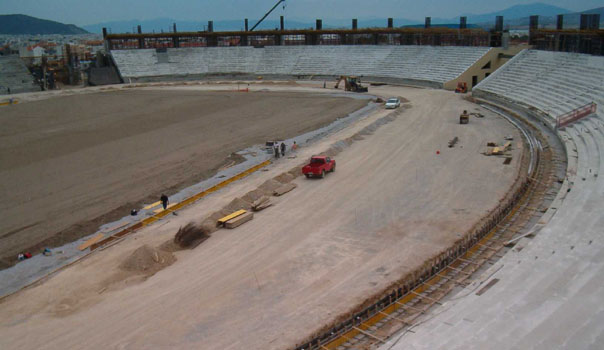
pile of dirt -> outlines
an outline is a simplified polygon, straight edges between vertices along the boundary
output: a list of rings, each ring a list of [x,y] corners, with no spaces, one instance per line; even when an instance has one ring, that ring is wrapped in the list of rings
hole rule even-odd
[[[183,227],[180,227],[174,238],[174,243],[183,248],[192,248],[198,245],[204,241],[210,236],[209,232],[200,225],[197,225],[193,223],[189,223]]]
[[[126,259],[120,264],[120,268],[127,271],[149,275],[153,274],[174,263],[176,259],[172,253],[164,251],[158,250],[148,245],[143,245],[137,249]]]
[[[263,192],[259,189],[255,189],[245,194],[242,198],[244,201],[252,203],[263,197]]]
[[[273,178],[275,180],[283,184],[289,183],[290,182],[295,179],[296,176],[295,176],[289,172],[285,172]]]
[[[250,210],[253,202],[249,202],[241,198],[236,198],[233,200],[226,206],[222,209],[227,211],[230,213],[235,212],[242,209],[246,210]]]
[[[283,184],[278,181],[273,179],[269,179],[257,188],[261,190],[263,195],[268,195],[268,196],[272,195],[274,191],[282,185]]]

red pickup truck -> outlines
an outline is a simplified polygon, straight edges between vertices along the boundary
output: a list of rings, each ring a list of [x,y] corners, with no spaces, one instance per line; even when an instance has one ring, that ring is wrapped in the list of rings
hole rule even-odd
[[[302,171],[304,175],[308,178],[312,176],[317,176],[323,178],[327,172],[331,172],[335,171],[336,165],[336,161],[326,156],[312,156],[309,164],[303,167]]]

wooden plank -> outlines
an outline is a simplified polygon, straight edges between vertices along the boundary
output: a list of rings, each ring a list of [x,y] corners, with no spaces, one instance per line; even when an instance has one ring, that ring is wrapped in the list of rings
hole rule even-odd
[[[229,220],[225,222],[224,226],[228,229],[232,229],[237,227],[247,222],[252,220],[254,215],[253,212],[245,212],[245,213]]]
[[[224,217],[219,219],[218,222],[219,224],[223,224],[230,220],[235,218],[246,213],[247,211],[243,209],[241,209]]]
[[[78,247],[79,250],[82,251],[88,248],[97,242],[101,240],[104,236],[104,234],[100,233],[89,239],[80,245]]]

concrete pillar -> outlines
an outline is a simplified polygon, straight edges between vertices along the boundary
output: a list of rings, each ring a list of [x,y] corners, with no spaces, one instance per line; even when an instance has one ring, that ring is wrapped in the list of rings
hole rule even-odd
[[[601,29],[600,28],[600,23],[601,15],[599,14],[592,14],[592,29],[597,30]]]
[[[459,29],[466,29],[467,27],[467,17],[463,16],[461,17],[460,18],[460,22]]]
[[[280,30],[283,31],[284,29],[284,16],[280,16]]]
[[[213,21],[208,21],[207,30],[208,32],[212,32],[214,31],[213,28]]]
[[[358,28],[358,21],[355,17],[355,19],[352,19],[352,29],[355,30]]]
[[[534,33],[537,29],[538,31],[539,20],[539,16],[535,15],[531,16],[530,15],[529,24],[529,43],[530,45],[534,45]]]
[[[539,23],[539,16],[537,15],[532,15],[534,16],[530,16],[529,25],[529,30],[534,30],[538,29]]]
[[[320,19],[316,19],[316,30],[322,30],[322,20]]]
[[[564,15],[560,14],[561,15],[557,15],[557,27],[556,25],[557,30],[562,30],[563,28],[563,23]]]
[[[245,30],[247,33],[248,29],[248,20],[246,17],[244,21]]]
[[[179,46],[179,37],[177,36],[173,36],[172,40],[173,42],[173,47],[178,48]],[[177,30],[176,23],[173,23],[173,33],[177,33]]]
[[[580,23],[580,29],[583,30],[598,30],[599,28],[600,16],[599,14],[581,14]]]
[[[111,49],[110,41],[108,40],[107,39],[107,28],[105,27],[102,28],[102,32],[104,43],[104,47],[106,52],[109,52]]]
[[[496,16],[495,31],[498,32],[503,32],[503,16]]]
[[[138,43],[139,49],[141,49],[145,48],[144,41],[145,40],[141,37],[138,38]],[[137,32],[138,34],[142,34],[142,30],[141,25],[138,25],[137,28]]]
[[[431,17],[425,17],[425,26],[424,28],[426,29],[431,27]]]
[[[388,18],[388,22],[387,27],[389,28],[393,28],[393,18]]]
[[[584,30],[588,29],[590,18],[588,14],[581,14],[580,17],[580,30]]]

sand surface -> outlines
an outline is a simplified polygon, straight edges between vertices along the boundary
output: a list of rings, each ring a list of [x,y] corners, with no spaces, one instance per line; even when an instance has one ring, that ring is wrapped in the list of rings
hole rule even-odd
[[[200,221],[212,212],[337,141],[351,136],[373,121],[390,113],[383,110],[307,148],[300,149],[296,159],[283,159],[270,166],[268,172],[259,172],[210,196],[180,212],[134,234],[119,244],[94,254],[38,285],[0,301],[0,348],[141,349],[191,348],[200,349],[286,349],[305,339],[318,329],[384,288],[447,247],[499,202],[518,174],[521,148],[516,147],[511,165],[503,165],[503,158],[482,156],[487,141],[501,141],[505,135],[521,136],[507,122],[484,110],[485,119],[471,118],[469,125],[459,126],[458,117],[461,110],[474,111],[477,107],[447,91],[381,87],[370,92],[386,96],[403,96],[411,101],[412,106],[394,120],[337,155],[337,170],[323,179],[295,178],[297,188],[281,197],[273,197],[274,206],[256,214],[253,220],[233,230],[220,230],[195,249],[176,252],[176,262],[151,276],[127,275],[118,267],[143,245],[156,247],[174,236],[178,228],[192,221]],[[456,136],[460,139],[455,148],[447,148],[448,141]]]
[[[161,193],[170,194],[210,176],[225,162],[231,153],[273,138],[287,138],[316,129],[365,105],[366,101],[298,93],[260,92],[244,93],[164,90],[137,90],[76,95],[31,102],[0,109],[0,190],[2,219],[0,223],[0,258],[4,258],[4,266],[14,261],[20,251],[38,252],[43,246],[57,246],[95,232],[101,224],[123,217],[132,209],[157,201]]]

